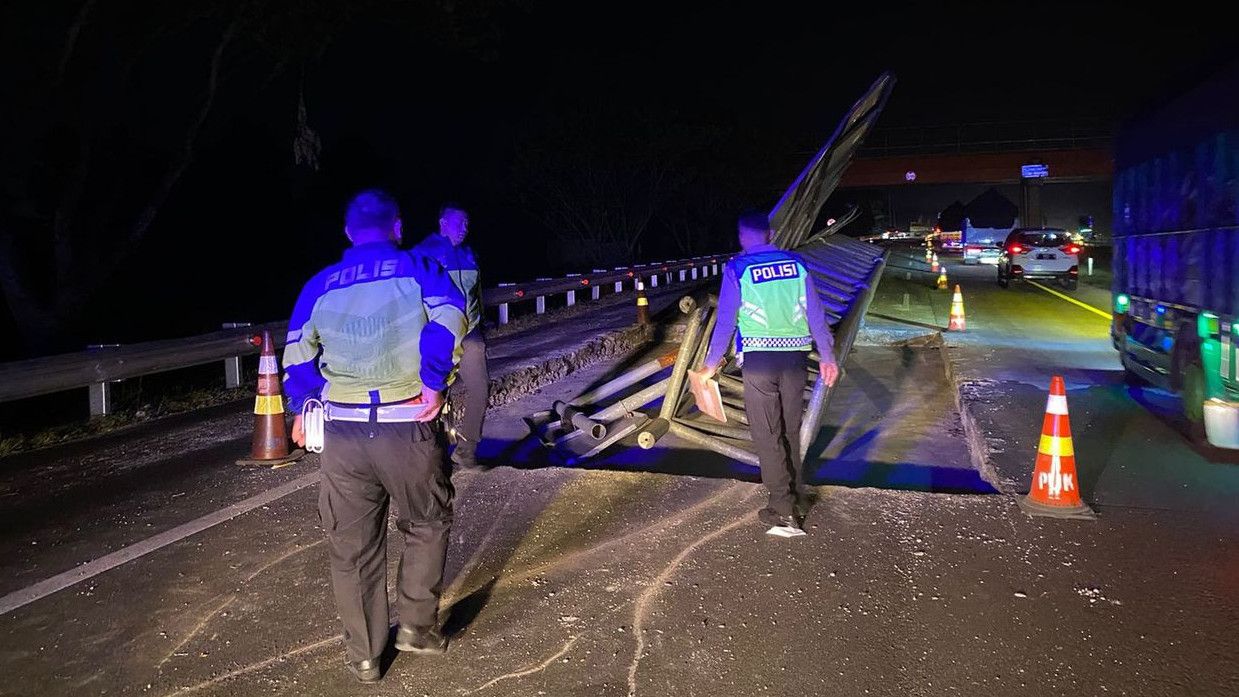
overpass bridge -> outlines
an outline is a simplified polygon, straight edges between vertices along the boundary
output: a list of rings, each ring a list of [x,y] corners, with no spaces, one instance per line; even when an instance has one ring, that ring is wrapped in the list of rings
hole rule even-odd
[[[1021,122],[994,122],[875,130],[841,179],[840,189],[884,188],[950,184],[1021,185],[1020,214],[1023,221],[1041,220],[1041,193],[1043,185],[1111,181],[1114,169],[1109,125],[1095,121],[1025,121]]]

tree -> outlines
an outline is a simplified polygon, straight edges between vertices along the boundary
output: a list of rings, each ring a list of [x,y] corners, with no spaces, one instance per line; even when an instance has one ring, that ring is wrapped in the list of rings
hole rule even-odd
[[[32,17],[20,17],[11,9],[2,41],[7,51],[21,55],[28,74],[5,85],[3,100],[14,107],[0,132],[0,289],[30,351],[59,348],[92,296],[139,246],[210,133],[210,122],[228,84],[264,85],[305,57],[296,44],[271,42],[272,22],[288,22],[291,10],[306,19],[327,4],[236,1],[198,8],[196,4],[149,2],[121,7],[92,0],[84,0],[51,37],[43,33],[55,25],[54,8]]]
[[[305,97],[306,77],[339,32],[362,16],[422,29],[418,40],[475,52],[482,52],[496,36],[487,16],[447,0],[410,3],[393,0],[226,0],[206,4],[145,0],[123,3],[77,0],[70,8],[54,3],[0,9],[0,58],[21,69],[0,85],[0,187],[0,291],[30,353],[64,348],[90,299],[149,236],[158,217],[203,148],[223,137],[219,127],[226,114],[249,114],[253,104],[271,92],[283,96],[290,160],[316,170],[322,145],[312,125]]]
[[[695,147],[694,137],[640,108],[593,104],[578,106],[558,114],[539,114],[524,126],[525,139],[518,145],[512,170],[518,200],[550,232],[552,242],[569,253],[560,256],[578,263],[599,264],[634,260],[678,167],[682,167],[684,156]]]

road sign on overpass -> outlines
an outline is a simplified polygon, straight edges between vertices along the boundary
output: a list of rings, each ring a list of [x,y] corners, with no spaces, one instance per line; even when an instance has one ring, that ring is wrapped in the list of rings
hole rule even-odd
[[[924,185],[931,184],[1014,184],[1022,181],[1022,168],[1031,163],[1041,164],[1049,170],[1043,182],[1075,182],[1108,181],[1113,175],[1113,156],[1108,147],[1096,148],[931,154],[921,153],[879,157],[857,157],[843,174],[838,188],[857,188]],[[907,175],[911,172],[915,172],[914,178]]]

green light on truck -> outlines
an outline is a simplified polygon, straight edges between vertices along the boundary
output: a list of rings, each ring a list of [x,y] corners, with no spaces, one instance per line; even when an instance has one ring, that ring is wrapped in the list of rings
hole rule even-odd
[[[1130,299],[1128,295],[1124,294],[1120,294],[1115,297],[1115,313],[1126,314],[1130,305]]]
[[[1206,339],[1218,336],[1220,331],[1219,326],[1219,320],[1216,314],[1209,312],[1203,312],[1198,317],[1198,335],[1202,338]]]

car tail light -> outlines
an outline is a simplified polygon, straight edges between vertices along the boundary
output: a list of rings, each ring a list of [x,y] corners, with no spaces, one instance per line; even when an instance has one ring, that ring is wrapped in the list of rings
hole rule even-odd
[[[1069,270],[1069,274],[1072,275],[1077,275],[1078,277],[1078,266],[1072,266]]]
[[[1012,244],[1008,249],[1009,254],[1020,254],[1027,250],[1022,246],[1018,244]]]
[[[1062,251],[1068,254],[1077,254],[1081,251],[1081,247],[1072,243],[1061,248]]]

